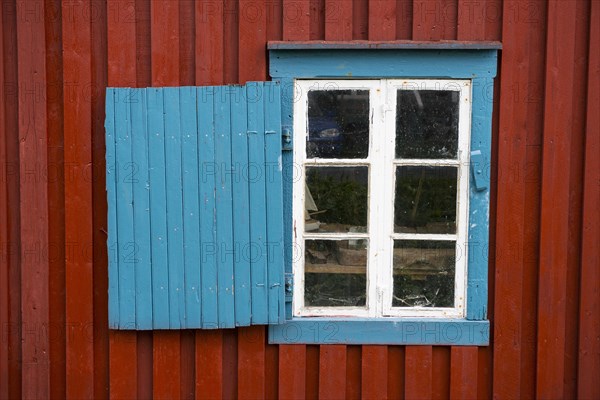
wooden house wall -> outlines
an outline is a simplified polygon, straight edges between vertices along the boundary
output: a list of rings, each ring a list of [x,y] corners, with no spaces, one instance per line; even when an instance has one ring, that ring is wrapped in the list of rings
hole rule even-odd
[[[173,0],[2,0],[0,10],[0,247],[0,398],[276,398],[360,398],[600,398],[600,303],[599,96],[600,0],[507,1],[481,0]],[[297,345],[267,345],[265,327],[212,331],[121,332],[107,330],[107,274],[104,121],[104,91],[107,86],[215,85],[268,79],[267,41],[272,40],[498,40],[503,42],[495,95],[492,176],[489,316],[492,322],[490,347]]]

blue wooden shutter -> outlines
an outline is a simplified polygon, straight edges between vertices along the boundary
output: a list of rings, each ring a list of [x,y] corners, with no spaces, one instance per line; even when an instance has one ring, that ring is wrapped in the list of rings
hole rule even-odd
[[[109,325],[116,329],[149,329],[228,328],[260,324],[278,324],[284,322],[284,272],[280,88],[277,82],[253,82],[243,86],[152,88],[140,89],[108,88],[106,100],[106,171],[108,207],[109,291]]]

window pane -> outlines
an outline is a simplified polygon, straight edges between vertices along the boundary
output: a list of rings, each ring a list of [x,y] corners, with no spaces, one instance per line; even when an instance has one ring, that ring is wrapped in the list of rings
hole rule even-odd
[[[453,159],[457,158],[458,136],[459,91],[424,90],[397,90],[396,136],[396,157],[407,159]]]
[[[392,307],[454,307],[454,284],[456,251],[454,241],[415,241],[395,240],[394,245],[393,263],[394,267],[394,283]]]
[[[395,210],[394,231],[401,233],[456,233],[457,167],[435,167],[403,166],[396,168],[396,186],[394,206]]]
[[[341,307],[356,306],[366,306],[366,273],[368,240],[305,240],[305,306]]]
[[[309,135],[307,141],[307,158],[342,158],[353,159],[364,158],[368,157],[369,137],[369,90],[314,90],[308,92],[308,123]]]
[[[312,232],[367,232],[368,186],[368,167],[306,167],[305,206],[305,230]]]

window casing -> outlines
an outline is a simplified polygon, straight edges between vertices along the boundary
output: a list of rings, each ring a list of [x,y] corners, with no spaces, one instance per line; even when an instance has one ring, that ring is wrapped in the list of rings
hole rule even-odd
[[[323,79],[319,80],[296,80],[294,86],[294,164],[300,173],[300,179],[295,179],[293,191],[294,227],[294,247],[293,272],[294,278],[293,313],[296,317],[319,316],[461,318],[465,317],[467,265],[466,243],[468,218],[469,156],[471,100],[471,81],[467,79],[384,79],[362,80]],[[348,181],[361,182],[368,192],[365,206],[367,210],[366,227],[352,227],[348,224],[324,223],[325,229],[316,228],[319,222],[310,218],[306,225],[306,197],[311,196],[310,203],[315,205],[310,192],[310,175],[324,175],[323,181],[335,186],[331,176],[338,172],[348,192],[349,203],[355,196]],[[424,114],[428,112],[428,103],[424,106],[420,93],[427,99],[450,94],[451,102],[437,101],[442,105],[456,108],[454,117],[436,115],[421,122],[420,128],[431,131],[452,130],[445,141],[434,140],[444,148],[436,154],[416,145],[410,155],[401,146],[412,147],[402,136],[397,138],[397,125],[403,122],[397,115],[409,106],[397,107],[398,93],[414,95]],[[358,110],[368,126],[368,139],[352,139],[353,132],[337,133],[346,137],[345,146],[355,150],[344,153],[344,141],[319,142],[311,125],[332,130],[309,111],[317,107],[318,96],[337,98],[340,104],[329,106],[336,109],[338,120],[359,118],[350,104],[350,111],[340,111],[344,102],[351,103],[347,95],[367,92],[368,96],[367,110]],[[396,214],[416,214],[420,196],[431,195],[436,191],[452,198],[456,208],[448,213],[455,218],[439,227],[427,220],[418,227],[395,226],[395,222],[404,219]],[[394,197],[412,197],[404,192],[416,187],[395,188],[411,180],[396,176],[420,175],[419,182],[411,210],[403,210]],[[352,265],[357,258],[362,259],[361,250],[345,249],[345,243],[365,243],[366,260],[357,262],[362,266]],[[355,301],[356,305],[339,305],[346,298],[314,301],[307,298],[347,295],[349,302]],[[351,170],[368,170],[367,178],[352,178]],[[339,128],[350,125],[357,137],[361,122],[342,123]],[[320,198],[334,193],[312,184]],[[315,260],[312,253],[327,254],[327,260]],[[360,282],[364,281],[364,301],[360,293]],[[325,215],[329,210],[315,210],[316,215]],[[446,300],[436,300],[441,289]],[[314,151],[315,144],[329,153]],[[446,183],[454,180],[454,187],[445,188]],[[343,291],[346,284],[355,288]],[[320,199],[322,204],[328,204],[327,199]],[[452,122],[456,126],[450,127],[444,125]],[[450,179],[440,179],[449,174]]]

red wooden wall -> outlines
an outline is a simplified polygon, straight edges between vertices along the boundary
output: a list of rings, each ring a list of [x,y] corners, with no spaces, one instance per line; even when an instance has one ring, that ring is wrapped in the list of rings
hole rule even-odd
[[[0,11],[0,273],[0,398],[236,398],[358,398],[600,398],[600,142],[600,1],[398,0],[181,0],[85,0],[2,0]],[[490,347],[266,345],[266,329],[259,327],[219,331],[125,332],[107,331],[107,273],[103,111],[105,87],[224,84],[267,79],[267,40],[499,40],[503,42],[494,113],[491,238],[489,310],[493,328]]]

